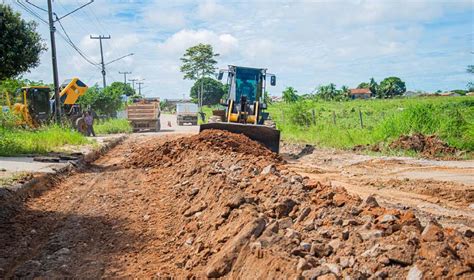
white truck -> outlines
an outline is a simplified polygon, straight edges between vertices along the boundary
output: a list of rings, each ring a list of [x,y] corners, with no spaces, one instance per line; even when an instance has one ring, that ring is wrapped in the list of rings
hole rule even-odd
[[[197,125],[198,121],[198,108],[197,104],[191,103],[179,103],[176,105],[177,123],[180,127],[181,126],[187,123],[191,124],[192,125]]]
[[[159,100],[148,100],[144,99],[137,102],[128,105],[126,109],[127,118],[132,126],[134,131],[150,130],[159,131],[161,127],[160,124],[160,105]]]

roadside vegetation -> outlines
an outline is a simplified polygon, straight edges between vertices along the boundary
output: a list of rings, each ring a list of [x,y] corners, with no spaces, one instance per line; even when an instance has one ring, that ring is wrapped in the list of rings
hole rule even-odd
[[[128,120],[124,119],[108,119],[103,121],[99,121],[94,125],[94,129],[96,133],[97,134],[108,134],[127,133],[131,133],[133,130]]]
[[[269,111],[282,133],[282,139],[290,141],[315,144],[326,147],[345,148],[351,148],[358,145],[372,145],[382,143],[386,144],[404,134],[420,133],[427,134],[435,134],[452,146],[463,150],[474,151],[474,99],[470,97],[419,97],[417,98],[378,99],[373,100],[331,101],[326,101],[318,99],[305,99],[288,103],[280,102],[270,105]]]
[[[70,128],[56,125],[49,125],[36,129],[30,129],[19,126],[17,126],[17,117],[10,113],[6,112],[0,112],[0,156],[9,156],[25,154],[39,154],[46,153],[57,150],[60,147],[66,145],[83,145],[91,142],[86,137],[79,133],[74,131]]]

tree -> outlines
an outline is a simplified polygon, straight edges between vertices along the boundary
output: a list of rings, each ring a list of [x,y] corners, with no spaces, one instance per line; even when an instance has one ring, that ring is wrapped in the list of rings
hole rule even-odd
[[[394,96],[401,95],[406,91],[406,87],[405,84],[400,78],[396,77],[386,77],[380,84],[379,88],[381,96],[385,97],[386,98],[390,98]]]
[[[349,86],[343,85],[340,90],[340,96],[345,98],[349,98],[350,94],[350,89],[347,87]]]
[[[224,96],[224,86],[221,82],[209,77],[205,77],[197,80],[191,89],[190,95],[194,102],[198,100],[199,93],[202,85],[203,90],[202,99],[202,105],[212,105],[219,104],[220,99]]]
[[[90,109],[94,110],[98,114],[104,114],[108,116],[114,116],[117,111],[123,106],[122,95],[123,89],[115,87],[109,86],[103,89],[98,87],[97,84],[92,87],[90,87],[84,95],[79,98],[78,103],[84,109]]]
[[[273,103],[272,99],[269,94],[268,91],[265,91],[264,94],[264,100],[263,102],[268,105],[272,104]]]
[[[337,99],[341,92],[336,89],[336,85],[332,83],[329,84],[320,86],[317,90],[317,95],[321,98],[325,100],[333,100]]]
[[[220,55],[214,52],[212,46],[208,44],[201,44],[188,48],[185,53],[181,59],[183,63],[180,69],[184,74],[184,79],[195,80],[195,81],[201,78],[207,77],[215,73],[217,61],[214,58]],[[201,113],[202,112],[204,79],[201,79],[201,88],[198,95],[198,105],[201,109]]]
[[[297,90],[296,90],[292,87],[287,87],[282,93],[282,98],[284,102],[288,103],[292,103],[296,102],[299,98],[299,97],[297,94]]]
[[[468,65],[466,71],[469,73],[474,74],[474,65]]]
[[[368,87],[370,90],[372,94],[372,96],[378,96],[378,92],[379,86],[376,81],[375,81],[373,77],[372,77],[369,82],[369,87]]]
[[[10,6],[5,4],[0,4],[0,66],[0,81],[9,78],[13,78],[39,65],[41,53],[46,50],[46,46],[40,36],[36,31],[37,23],[33,21],[28,22],[22,19],[19,13],[13,12]]]
[[[474,91],[474,82],[470,81],[472,82],[468,82],[468,84],[466,86],[469,92]],[[474,65],[468,65],[466,71],[471,74],[474,74]]]
[[[135,95],[135,92],[129,84],[125,84],[121,82],[113,82],[109,87],[113,89],[115,91],[121,92],[121,94],[127,96],[131,96]]]
[[[370,84],[366,82],[364,82],[360,83],[357,87],[359,89],[365,88],[369,88],[370,86]]]

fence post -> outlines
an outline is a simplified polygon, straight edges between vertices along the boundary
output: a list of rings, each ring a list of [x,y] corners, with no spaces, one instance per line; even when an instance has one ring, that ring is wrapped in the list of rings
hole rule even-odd
[[[360,109],[359,108],[359,113],[360,125],[362,129],[364,128],[362,114]]]
[[[333,120],[333,124],[336,125],[336,114],[334,110],[332,113]]]
[[[316,120],[315,111],[313,107],[312,112],[312,120],[314,126],[316,124]]]

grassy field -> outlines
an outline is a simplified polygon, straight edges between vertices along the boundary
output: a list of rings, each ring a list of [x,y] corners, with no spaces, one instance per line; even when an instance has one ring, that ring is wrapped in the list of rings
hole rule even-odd
[[[281,103],[272,104],[269,108],[269,112],[281,131],[283,140],[295,142],[316,144],[324,147],[350,148],[359,145],[386,143],[395,139],[401,135],[418,132],[426,134],[436,134],[450,145],[463,150],[474,151],[474,97],[427,97],[425,98],[411,98],[384,100],[358,100],[343,102],[331,102],[306,100],[291,104]]]
[[[57,148],[66,145],[80,145],[89,143],[86,137],[67,128],[63,128],[58,126],[50,126],[35,130],[8,128],[2,126],[0,129],[0,156],[10,156],[22,154],[39,154],[53,151]]]
[[[132,132],[132,128],[128,120],[124,119],[109,119],[107,120],[101,121],[97,123],[94,125],[94,129],[96,134],[107,134],[126,133],[130,133]]]

